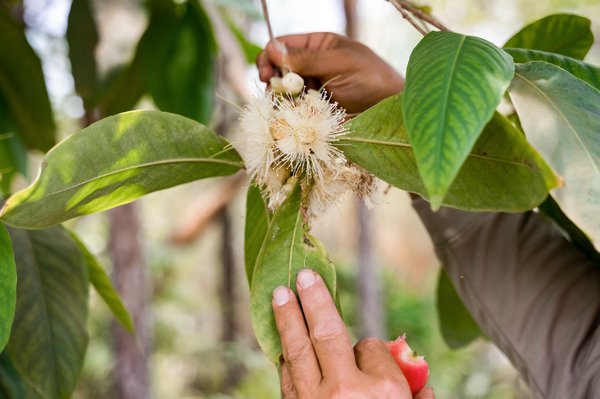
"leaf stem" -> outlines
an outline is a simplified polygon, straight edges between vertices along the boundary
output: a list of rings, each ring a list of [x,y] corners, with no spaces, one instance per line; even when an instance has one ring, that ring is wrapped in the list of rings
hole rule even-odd
[[[450,31],[442,23],[432,16],[415,7],[408,0],[386,0],[389,2],[396,7],[396,8],[407,21],[420,33],[425,36],[429,31],[426,25],[426,23],[442,31]],[[417,23],[417,21],[421,22],[422,26]]]
[[[262,9],[266,24],[268,29],[269,37],[269,38],[271,42],[274,38],[273,32],[271,24],[268,10],[267,1],[265,0],[261,0]]]

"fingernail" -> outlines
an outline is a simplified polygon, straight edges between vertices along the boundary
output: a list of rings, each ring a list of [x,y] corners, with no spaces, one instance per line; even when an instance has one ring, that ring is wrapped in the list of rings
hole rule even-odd
[[[281,286],[276,288],[273,292],[273,298],[276,305],[279,306],[285,305],[290,300],[290,296],[289,289],[285,287]]]
[[[308,269],[304,269],[299,272],[299,273],[297,277],[298,282],[301,287],[301,288],[305,289],[310,287],[314,284],[316,280],[316,276],[315,274],[312,270]]]

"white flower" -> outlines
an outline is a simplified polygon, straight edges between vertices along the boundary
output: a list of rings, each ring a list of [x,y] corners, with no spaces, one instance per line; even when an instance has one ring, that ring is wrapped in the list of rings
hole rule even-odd
[[[332,145],[347,132],[343,124],[345,117],[345,111],[337,108],[337,103],[330,103],[330,98],[325,91],[310,90],[294,98],[290,95],[276,95],[268,92],[256,98],[243,110],[240,123],[242,138],[239,150],[244,159],[247,171],[263,188],[269,199],[269,207],[273,209],[279,206],[288,194],[294,182],[300,179],[307,203],[304,204],[308,216],[313,217],[324,211],[347,191],[354,191],[362,195],[369,195],[372,190],[372,176],[347,161],[341,151]]]
[[[296,101],[283,100],[279,106],[274,129],[277,140],[276,145],[280,152],[277,156],[275,161],[289,164],[294,173],[304,171],[309,178],[318,178],[322,176],[325,169],[334,167],[334,163],[337,158],[343,158],[342,151],[331,145],[347,132],[343,124],[346,112],[337,108],[335,103],[330,103],[325,95],[318,97],[304,95]]]
[[[264,184],[268,178],[270,169],[274,161],[274,142],[270,131],[275,112],[274,105],[274,100],[270,94],[264,94],[253,99],[244,109],[240,118],[241,142],[240,151],[245,162],[246,169],[251,176],[257,179],[259,183]]]

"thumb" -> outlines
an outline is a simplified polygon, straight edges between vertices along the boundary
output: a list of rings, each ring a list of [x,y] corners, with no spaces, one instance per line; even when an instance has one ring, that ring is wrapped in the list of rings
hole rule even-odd
[[[276,39],[268,43],[266,50],[266,54],[270,63],[282,69],[289,69],[298,74],[304,76],[320,77],[327,74],[326,65],[321,61],[326,50],[300,48],[296,47],[286,47],[284,43]]]

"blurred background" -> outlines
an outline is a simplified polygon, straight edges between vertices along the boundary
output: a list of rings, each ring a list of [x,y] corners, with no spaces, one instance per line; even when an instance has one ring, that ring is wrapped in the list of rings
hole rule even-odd
[[[105,214],[84,217],[68,225],[75,230],[109,270],[135,320],[140,338],[138,343],[116,326],[107,308],[93,292],[91,300],[90,339],[84,370],[76,391],[75,398],[158,398],[162,399],[223,398],[279,398],[277,370],[259,350],[249,320],[248,289],[243,262],[244,207],[247,181],[238,176],[228,179],[202,181],[156,193],[133,204]],[[427,234],[411,207],[407,194],[381,184],[371,210],[350,195],[314,224],[313,232],[325,245],[338,269],[344,317],[356,339],[369,334],[392,340],[405,332],[413,349],[425,355],[430,365],[430,383],[439,398],[531,398],[509,361],[490,343],[481,338],[458,350],[450,349],[441,335],[436,303],[439,266]],[[351,35],[369,46],[398,70],[404,73],[410,52],[421,37],[398,13],[395,8],[384,0],[268,0],[274,35],[314,31],[330,31]],[[25,0],[22,10],[28,40],[42,61],[43,71],[61,138],[80,130],[83,121],[94,121],[75,91],[65,36],[71,0]],[[255,91],[264,89],[252,64],[245,59],[269,40],[258,2],[250,0],[205,0],[201,3],[210,17],[220,49],[218,95],[241,106]],[[592,18],[595,37],[600,37],[600,3],[596,0],[551,0],[534,2],[523,0],[432,0],[422,5],[430,6],[433,14],[452,30],[483,37],[500,46],[526,23],[555,12],[571,12]],[[100,75],[132,59],[138,41],[149,21],[143,1],[125,0],[97,0],[91,2],[100,40],[95,53]],[[217,97],[210,126],[235,141],[237,108]],[[596,43],[585,60],[600,65],[600,43]],[[154,108],[153,100],[146,95],[135,108]],[[27,184],[23,178],[16,186]],[[33,166],[41,157],[33,157]]]

